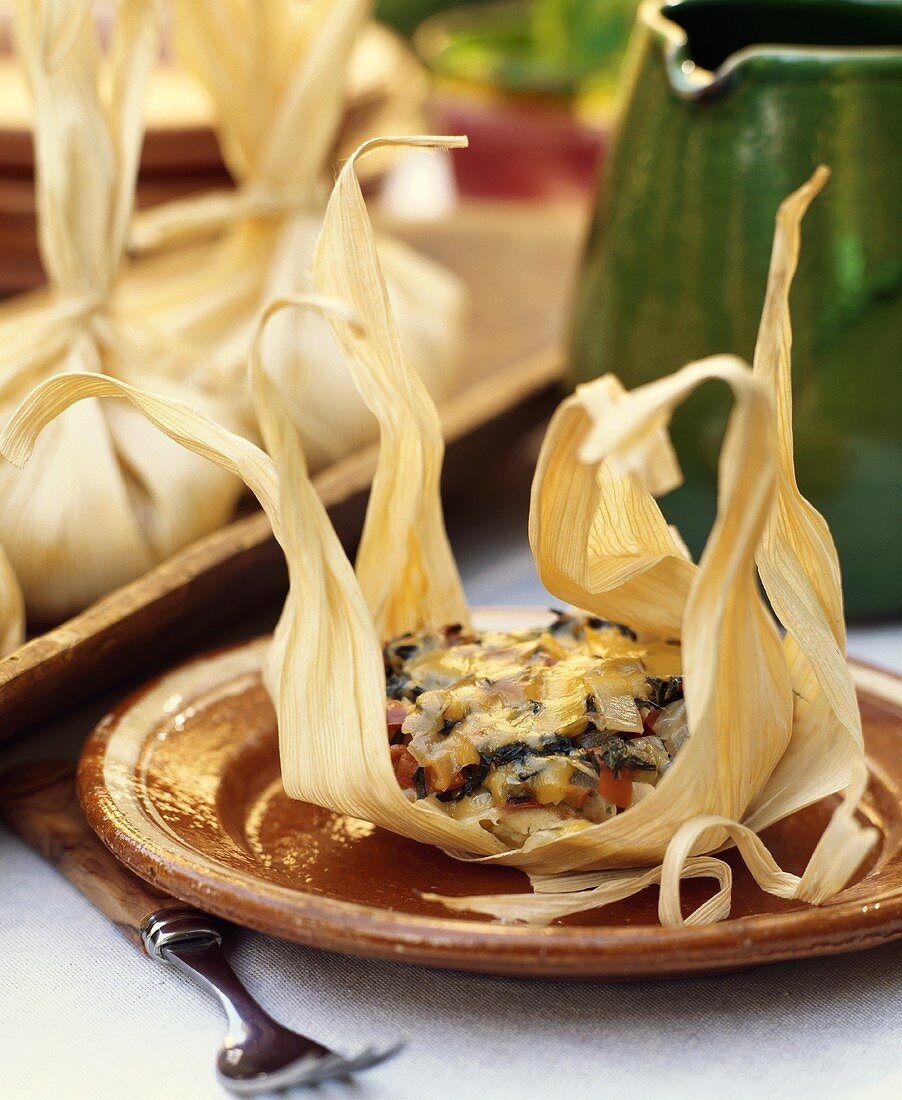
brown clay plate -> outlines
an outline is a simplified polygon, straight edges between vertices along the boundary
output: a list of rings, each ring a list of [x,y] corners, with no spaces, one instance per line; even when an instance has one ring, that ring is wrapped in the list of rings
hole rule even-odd
[[[142,877],[183,900],[242,925],[299,942],[351,954],[495,974],[619,980],[713,974],[789,959],[863,949],[902,935],[902,681],[867,667],[855,666],[872,779],[862,812],[882,831],[882,846],[852,885],[822,908],[763,895],[732,852],[725,856],[734,868],[733,908],[730,920],[709,927],[661,928],[656,917],[657,889],[649,889],[632,899],[543,928],[497,924],[475,914],[454,914],[421,898],[421,891],[456,895],[525,890],[528,880],[514,869],[468,865],[366,823],[286,798],[280,784],[274,712],[260,681],[259,669],[267,638],[192,661],[148,685],[102,722],[86,745],[79,768],[79,794],[91,825],[119,858]],[[767,830],[765,839],[783,868],[800,873],[835,803],[827,800]],[[543,622],[547,611],[520,609],[482,609],[476,618],[484,627]],[[700,880],[684,885],[685,904],[695,908],[711,885]]]

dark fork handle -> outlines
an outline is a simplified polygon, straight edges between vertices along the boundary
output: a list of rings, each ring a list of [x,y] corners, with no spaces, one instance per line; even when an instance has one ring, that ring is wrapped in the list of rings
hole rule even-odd
[[[185,909],[183,903],[155,889],[121,865],[91,830],[77,799],[73,766],[66,762],[43,762],[15,768],[0,778],[0,817],[9,827],[52,864],[139,949],[144,950],[141,933],[142,926],[152,916],[168,909]]]

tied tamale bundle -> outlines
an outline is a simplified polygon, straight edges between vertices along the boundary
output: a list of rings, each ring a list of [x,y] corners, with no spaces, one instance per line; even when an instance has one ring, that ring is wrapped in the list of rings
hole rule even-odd
[[[226,386],[243,377],[249,345],[261,310],[273,299],[289,293],[313,292],[310,269],[331,180],[332,155],[343,116],[349,61],[373,6],[369,0],[174,0],[174,41],[181,63],[200,81],[214,103],[222,155],[237,185],[235,189],[207,192],[138,214],[130,241],[141,254],[158,250],[120,290],[127,301],[132,288],[151,304],[157,321],[211,358]],[[319,313],[282,313],[267,329],[264,352],[271,375],[280,383],[293,420],[300,427],[310,467],[317,470],[376,438],[376,422],[353,387],[330,329]],[[405,354],[436,399],[450,391],[459,359],[465,302],[464,288],[454,275],[395,239],[380,235],[379,252]],[[188,263],[182,249],[193,242],[194,251]]]
[[[779,210],[767,295],[753,369],[733,356],[714,356],[628,393],[611,375],[582,387],[558,408],[536,466],[529,537],[541,577],[551,591],[577,609],[531,631],[482,633],[472,630],[443,524],[437,485],[442,446],[435,409],[401,349],[354,166],[370,142],[343,169],[330,201],[313,265],[316,294],[275,301],[265,313],[251,356],[252,392],[268,454],[186,407],[104,377],[54,378],[28,398],[0,440],[3,453],[22,463],[44,427],[76,400],[93,396],[124,397],[167,434],[244,478],[265,508],[288,561],[291,588],[266,662],[265,679],[277,711],[283,780],[288,794],[365,820],[463,859],[515,866],[530,874],[532,893],[440,899],[449,907],[540,923],[606,904],[659,882],[662,923],[711,922],[730,912],[731,870],[715,853],[733,843],[762,888],[780,896],[821,903],[843,888],[877,839],[855,815],[867,778],[854,691],[845,659],[839,572],[827,525],[799,493],[792,467],[789,298],[804,211],[827,177],[822,169]],[[290,307],[320,311],[335,333],[356,388],[380,423],[381,448],[355,571],[345,555],[311,482],[300,439],[277,387],[262,366],[263,333],[272,316]],[[718,513],[703,555],[695,564],[654,501],[681,478],[667,428],[673,410],[697,388],[714,380],[729,386],[734,402],[721,453]],[[801,877],[780,869],[759,837],[763,827],[840,790],[844,795]],[[688,877],[714,877],[720,889],[686,919],[681,912],[680,883]],[[759,577],[786,633],[783,638],[759,588]]]
[[[197,383],[199,360],[148,320],[145,304],[136,299],[128,311],[113,304],[132,207],[142,133],[142,102],[147,79],[157,55],[159,12],[151,0],[125,0],[117,6],[108,82],[99,80],[100,56],[91,3],[71,0],[21,0],[14,11],[17,49],[33,100],[37,214],[41,254],[48,278],[47,289],[11,300],[0,309],[0,424],[37,382],[50,376],[92,371],[149,387],[227,420],[228,406]],[[156,433],[134,409],[88,401],[55,422],[38,445],[34,461],[24,473],[0,464],[0,539],[20,581],[30,616],[43,621],[64,618],[120,584],[130,581],[189,542],[221,525],[230,515],[242,483]]]

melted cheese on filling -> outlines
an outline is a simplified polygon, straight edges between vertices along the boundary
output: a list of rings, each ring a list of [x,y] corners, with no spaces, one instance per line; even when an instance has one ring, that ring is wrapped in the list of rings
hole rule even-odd
[[[655,640],[643,641],[624,628],[592,619],[559,614],[549,628],[465,636],[458,628],[396,639],[385,648],[391,734],[398,760],[409,753],[406,773],[398,769],[399,779],[414,798],[426,798],[458,818],[472,817],[515,842],[542,828],[580,828],[613,815],[636,801],[640,784],[648,789],[658,781],[685,737],[679,645]],[[660,718],[669,732],[665,742],[654,730]]]

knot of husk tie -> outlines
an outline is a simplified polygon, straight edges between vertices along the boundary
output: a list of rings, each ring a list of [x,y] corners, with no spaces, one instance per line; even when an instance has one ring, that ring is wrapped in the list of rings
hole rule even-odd
[[[246,220],[286,221],[302,215],[316,220],[318,226],[326,196],[324,185],[318,181],[300,189],[284,188],[262,181],[249,181],[232,190],[216,190],[177,200],[143,212],[134,220],[127,244],[130,251],[139,254],[177,244],[217,235]]]
[[[55,287],[51,292],[49,305],[50,311],[60,319],[75,325],[90,326],[98,315],[109,310],[110,301],[108,294],[99,292],[87,294]]]

